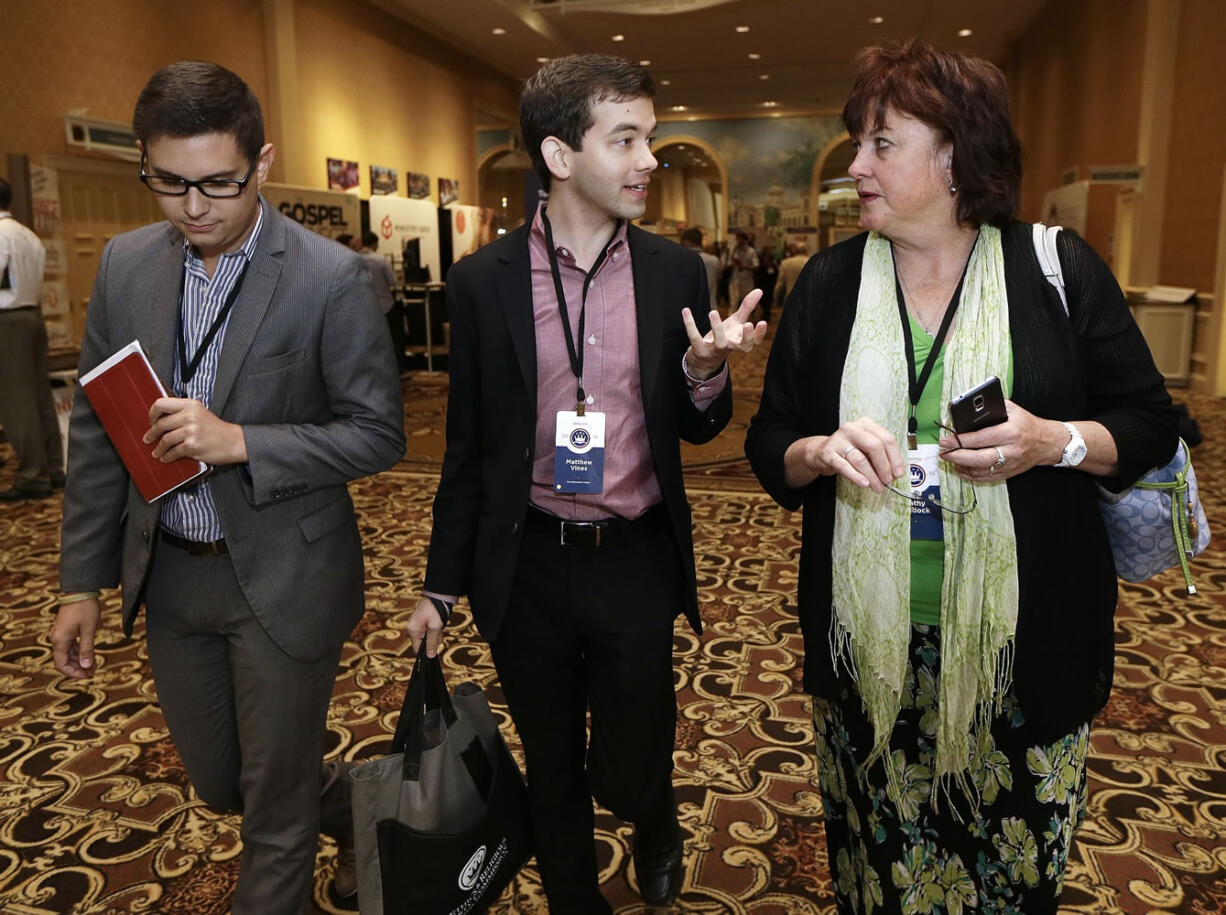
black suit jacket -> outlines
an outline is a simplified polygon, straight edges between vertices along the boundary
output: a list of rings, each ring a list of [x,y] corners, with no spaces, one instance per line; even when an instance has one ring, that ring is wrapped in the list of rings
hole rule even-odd
[[[436,593],[468,595],[481,635],[494,641],[506,611],[530,495],[537,411],[537,363],[528,241],[528,224],[456,263],[448,273],[447,296],[451,328],[447,448],[436,498],[425,589]],[[689,306],[704,333],[709,300],[704,266],[695,253],[632,226],[628,232],[635,291],[642,395],[651,454],[673,531],[680,565],[688,585],[685,613],[699,632],[690,511],[684,491],[679,439],[701,444],[717,435],[731,418],[731,382],[704,413],[694,407],[680,364],[689,342],[681,318],[681,308]]]

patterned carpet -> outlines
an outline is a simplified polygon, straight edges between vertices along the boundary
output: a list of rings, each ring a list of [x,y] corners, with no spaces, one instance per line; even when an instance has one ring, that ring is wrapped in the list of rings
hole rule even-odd
[[[238,868],[237,819],[212,813],[191,792],[158,710],[142,637],[124,641],[113,614],[101,637],[101,667],[93,681],[65,681],[53,671],[46,635],[53,611],[60,503],[52,501],[0,506],[0,910],[7,915],[66,913],[222,915]],[[713,444],[686,450],[701,595],[708,630],[700,640],[682,623],[675,628],[676,676],[681,709],[675,757],[687,856],[684,889],[675,911],[767,915],[833,913],[807,699],[799,690],[801,643],[793,607],[799,522],[760,493],[741,454],[744,429],[756,403],[763,355],[736,364],[738,395],[733,426]],[[1184,598],[1176,575],[1125,588],[1117,618],[1118,662],[1115,693],[1093,732],[1089,820],[1076,837],[1062,911],[1085,913],[1216,913],[1226,910],[1226,563],[1215,545],[1195,564],[1200,595]],[[403,628],[420,586],[441,443],[445,377],[417,375],[405,381],[410,452],[396,469],[353,485],[367,555],[368,611],[344,650],[329,720],[330,753],[354,760],[385,753],[411,664]],[[507,721],[489,654],[463,604],[445,642],[444,664],[452,683],[468,678],[486,686],[496,711]],[[1203,426],[1207,442],[1194,456],[1211,520],[1226,499],[1226,464],[1212,448],[1226,439],[1226,414],[1219,400],[1181,395]],[[600,814],[597,833],[605,892],[620,914],[646,912],[629,877],[629,826]],[[545,912],[537,874],[529,865],[492,910],[499,914]],[[336,849],[323,839],[313,901],[317,912],[345,912],[329,891]],[[0,486],[11,483],[11,459]],[[509,720],[505,733],[518,753]]]

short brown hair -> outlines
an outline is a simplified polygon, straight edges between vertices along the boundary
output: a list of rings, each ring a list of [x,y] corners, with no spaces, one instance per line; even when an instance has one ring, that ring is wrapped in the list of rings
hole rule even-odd
[[[573,149],[580,150],[583,136],[594,123],[593,106],[603,101],[623,101],[643,97],[654,98],[655,84],[649,72],[641,66],[616,56],[596,54],[582,54],[557,58],[546,63],[526,82],[520,97],[521,132],[535,171],[547,191],[552,178],[539,147],[548,136],[556,136]]]
[[[849,134],[855,139],[883,124],[888,107],[922,121],[953,147],[952,176],[958,190],[957,215],[960,222],[971,225],[987,223],[1003,229],[1018,208],[1022,169],[1021,146],[1010,119],[1007,85],[1003,73],[989,61],[939,49],[914,38],[894,48],[872,47],[862,49],[855,57],[856,79],[842,115]]]
[[[215,63],[200,61],[181,61],[165,67],[153,75],[139,96],[133,116],[133,132],[146,148],[153,141],[163,137],[179,139],[214,133],[231,134],[241,152],[253,162],[264,145],[264,127],[260,105],[255,95],[239,76]]]

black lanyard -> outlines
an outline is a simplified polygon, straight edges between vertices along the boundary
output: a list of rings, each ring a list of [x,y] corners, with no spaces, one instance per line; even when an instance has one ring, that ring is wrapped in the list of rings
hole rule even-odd
[[[250,262],[248,260],[244,265],[220,311],[215,318],[191,360],[187,359],[184,306],[186,277],[189,268],[185,263],[181,279],[179,302],[178,342],[181,384],[185,387],[190,383],[209,347],[225,322],[239,295]]]
[[[917,378],[913,343],[903,290],[895,261],[896,295],[904,338],[904,348],[908,370],[908,392],[910,407],[908,419],[908,448],[913,450],[918,446],[917,437],[918,425],[915,413],[919,400],[933,370],[941,349],[947,336],[959,303],[969,261],[976,245],[972,245],[961,275],[927,357]]]
[[[590,269],[585,274],[578,325],[578,350],[572,335],[570,321],[549,219],[542,209],[542,219],[548,256],[567,346],[572,371],[577,381],[576,412],[584,416],[586,396],[583,386],[583,372],[584,352],[582,344],[585,330],[586,300],[594,276],[607,257],[609,250],[621,227],[621,220],[617,221],[612,234]]]

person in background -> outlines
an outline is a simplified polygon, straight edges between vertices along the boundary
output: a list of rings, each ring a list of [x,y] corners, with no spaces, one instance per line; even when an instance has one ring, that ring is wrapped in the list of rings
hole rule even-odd
[[[334,239],[338,245],[343,245],[347,248],[353,248],[354,237],[347,232],[343,232]]]
[[[775,304],[781,307],[795,285],[798,278],[809,258],[808,246],[804,242],[789,243],[787,256],[780,262],[778,277],[775,289]]]
[[[395,294],[396,280],[390,261],[378,253],[379,238],[376,233],[368,231],[362,234],[360,253],[369,271],[376,302],[387,321],[399,369],[402,373],[406,367],[404,309]]]
[[[284,217],[259,195],[274,160],[258,101],[242,78],[214,63],[174,63],[155,73],[139,96],[132,120],[140,154],[140,175],[167,220],[112,238],[103,252],[89,307],[80,360],[82,375],[136,338],[172,394],[153,402],[143,442],[163,462],[187,458],[211,465],[210,475],[151,504],[142,499],[85,394],[75,398],[70,430],[70,466],[63,510],[60,607],[49,635],[56,669],[74,679],[96,674],[101,591],[122,583],[122,626],[129,637],[142,602],[154,685],[169,732],[197,795],[214,807],[241,814],[242,858],[230,908],[235,915],[302,915],[311,893],[321,811],[321,784],[348,787],[323,770],[326,716],[343,643],[364,612],[365,586],[361,540],[347,483],[391,466],[405,453],[402,398],[385,324],[372,297],[368,270],[354,253]],[[337,894],[354,891],[352,869],[335,877]],[[327,830],[343,844],[347,824],[338,821]]]
[[[38,303],[42,289],[46,251],[37,235],[17,220],[10,211],[13,190],[7,181],[0,177],[0,424],[18,459],[15,480],[9,488],[0,491],[0,502],[48,498],[53,488],[64,485],[62,440],[48,374],[48,344],[46,328]]]
[[[433,656],[455,600],[466,593],[478,628],[489,646],[526,757],[529,812],[540,876],[551,915],[597,915],[612,911],[599,889],[592,797],[634,827],[632,859],[640,893],[648,905],[666,905],[680,891],[684,849],[672,782],[676,713],[672,658],[674,618],[682,612],[700,630],[690,518],[682,473],[679,441],[708,442],[727,424],[732,406],[727,357],[758,345],[767,327],[745,323],[756,295],[725,321],[710,312],[705,266],[695,253],[629,224],[643,215],[655,160],[649,148],[655,129],[654,82],[647,69],[616,57],[588,54],[552,59],[527,81],[520,102],[522,136],[549,201],[529,223],[453,265],[446,281],[451,333],[447,444],[436,499],[423,596],[407,626],[415,646]]]
[[[762,318],[769,323],[771,316],[771,307],[774,301],[775,288],[778,276],[779,264],[775,256],[773,248],[768,245],[761,250],[758,266],[754,272],[754,286],[762,291],[762,297],[759,306]]]
[[[750,243],[748,233],[739,230],[736,234],[736,244],[729,252],[728,262],[731,269],[729,290],[730,306],[741,302],[755,286],[755,274],[759,261],[758,253]]]
[[[691,227],[683,232],[680,237],[680,245],[696,252],[702,260],[706,270],[708,287],[710,294],[710,307],[714,312],[719,310],[717,291],[719,281],[720,265],[719,260],[713,255],[706,252],[703,248],[703,238],[701,230],[695,227]]]
[[[720,241],[715,244],[715,255],[720,264],[720,270],[717,294],[717,306],[721,311],[728,307],[729,301],[732,270],[730,258],[730,249],[725,242]]]
[[[814,696],[817,771],[823,800],[830,871],[839,912],[890,912],[949,911],[1055,914],[1074,833],[1084,816],[1089,722],[1106,701],[1112,684],[1117,579],[1094,484],[1118,492],[1170,458],[1176,447],[1175,413],[1149,350],[1106,263],[1074,232],[1059,233],[1059,255],[1068,292],[1068,312],[1038,266],[1030,225],[1016,220],[1022,162],[1004,77],[993,64],[911,40],[899,48],[862,50],[843,120],[858,151],[849,170],[858,190],[864,233],[815,255],[800,274],[778,328],[745,451],[765,489],[784,507],[804,510],[797,604],[805,643],[804,688]],[[951,432],[950,400],[993,376],[1003,382],[1005,421],[962,433]]]

